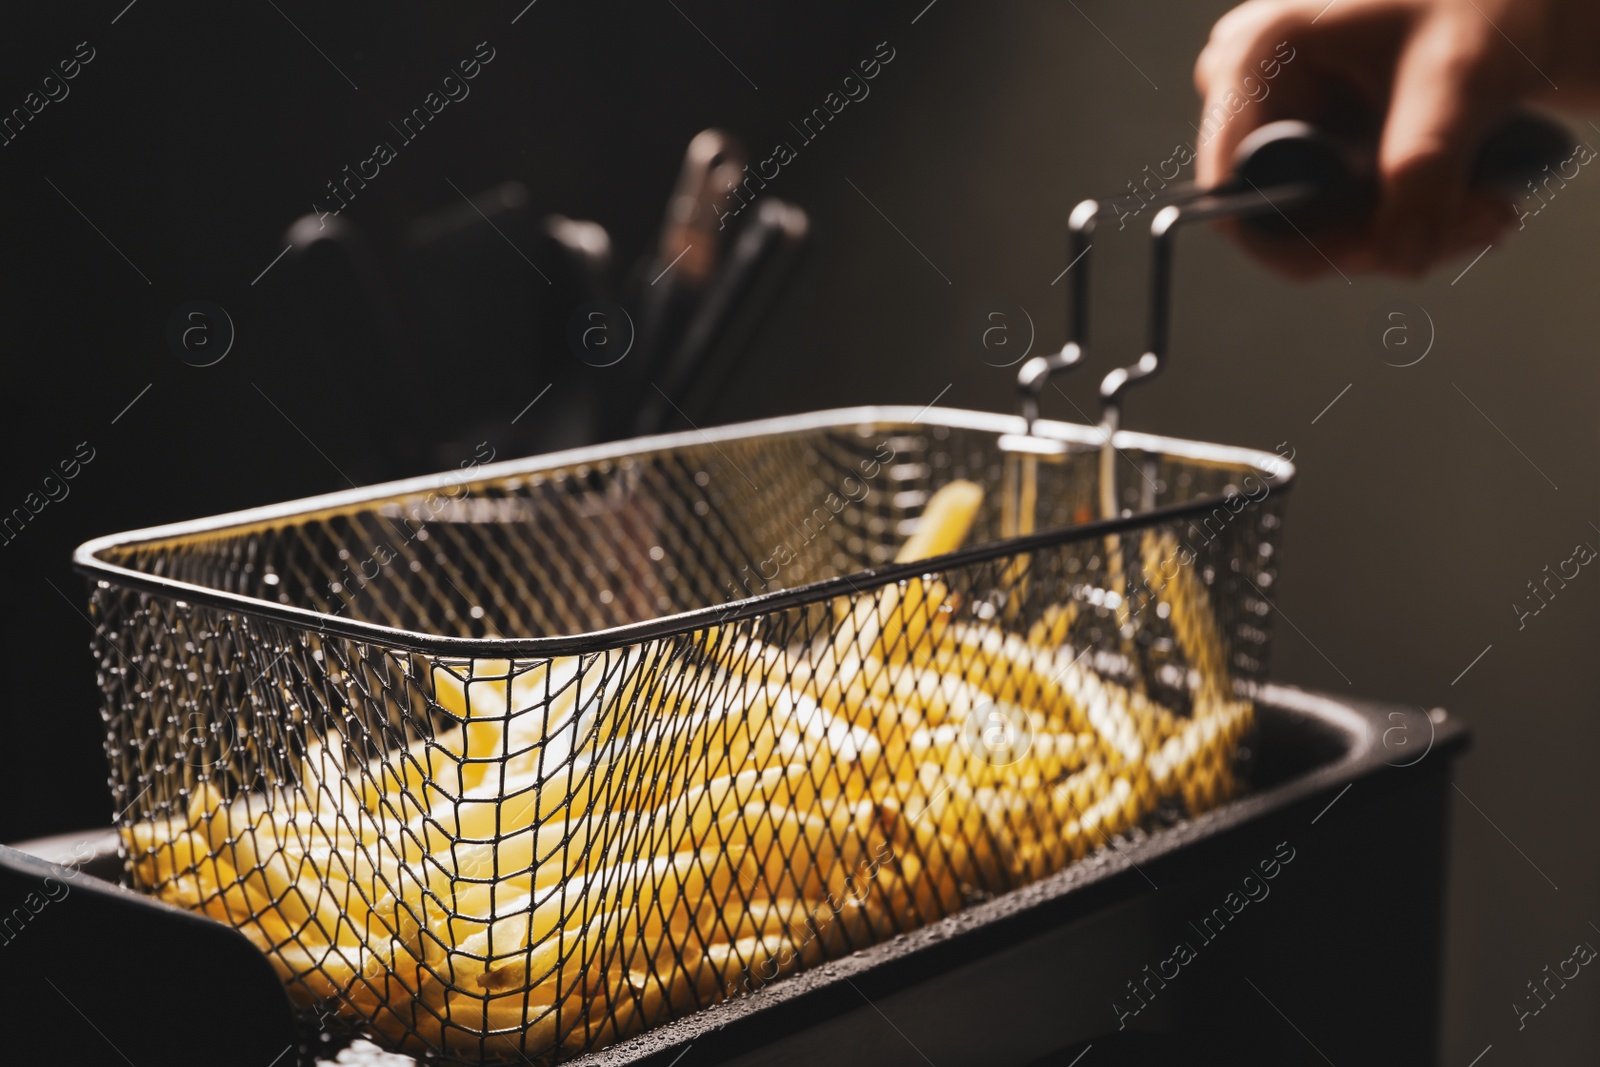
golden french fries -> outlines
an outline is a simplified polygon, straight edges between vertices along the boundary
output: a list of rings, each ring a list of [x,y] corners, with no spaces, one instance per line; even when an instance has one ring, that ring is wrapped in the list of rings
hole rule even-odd
[[[122,832],[137,885],[238,928],[266,954],[302,1005],[335,1012],[397,1048],[499,1059],[554,1058],[603,1045],[794,971],[943,917],[971,901],[1059,871],[1171,802],[1198,812],[1236,790],[1231,762],[1254,710],[1230,695],[1221,635],[1202,581],[1180,568],[1153,591],[1197,683],[1187,718],[1097,671],[1067,644],[1081,608],[1076,600],[1046,608],[1023,636],[964,612],[944,579],[929,574],[877,590],[832,615],[833,631],[811,648],[766,645],[753,627],[721,626],[700,633],[670,670],[648,669],[641,650],[525,663],[489,659],[432,666],[425,688],[457,725],[365,763],[337,739],[308,737],[294,768],[273,787],[232,797],[204,779],[188,793],[187,811],[129,825]],[[912,562],[956,550],[969,535],[983,502],[978,485],[955,481],[934,494],[896,562]],[[1148,571],[1174,554],[1171,535],[1147,535],[1138,548]],[[991,747],[974,730],[1009,723],[1024,736]]]

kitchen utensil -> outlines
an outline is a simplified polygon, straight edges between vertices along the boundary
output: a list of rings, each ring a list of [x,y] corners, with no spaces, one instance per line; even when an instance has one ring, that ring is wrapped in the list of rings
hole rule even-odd
[[[345,217],[308,214],[297,219],[285,232],[290,251],[274,269],[276,289],[296,297],[290,314],[306,326],[306,341],[276,355],[275,376],[284,381],[319,376],[330,396],[367,398],[364,403],[342,405],[341,417],[321,424],[316,432],[320,445],[339,458],[339,467],[352,478],[368,480],[398,468],[418,469],[415,445],[378,414],[406,402],[405,384],[419,373],[419,364],[391,282],[368,241],[355,224]],[[296,406],[280,393],[272,400],[294,412]]]
[[[98,540],[80,548],[75,561],[92,579],[114,796],[142,889],[171,894],[187,875],[162,826],[214,836],[224,892],[289,876],[269,811],[312,813],[336,797],[368,796],[380,781],[407,782],[395,803],[419,813],[511,753],[454,760],[447,739],[494,723],[545,722],[552,736],[516,757],[541,761],[540,804],[556,804],[576,780],[583,745],[560,740],[563,700],[607,703],[640,693],[639,712],[669,732],[712,676],[756,671],[808,701],[821,701],[844,619],[863,619],[942,590],[955,622],[1024,642],[1034,634],[1063,666],[1053,685],[1091,670],[1109,686],[1135,686],[1182,721],[1205,700],[1242,701],[1264,677],[1270,637],[1257,587],[1271,583],[1283,496],[1293,471],[1265,454],[1122,432],[1115,445],[1161,475],[1150,511],[1078,525],[1096,497],[1095,428],[1036,421],[1033,436],[1062,439],[1076,457],[1041,472],[1042,532],[1002,540],[997,506],[979,513],[971,546],[918,563],[891,563],[933,491],[956,479],[997,485],[1005,457],[999,438],[1028,429],[1019,418],[943,409],[851,409],[625,442]],[[636,1010],[599,995],[582,1018],[534,1013],[513,1031],[485,1029],[486,989],[419,942],[415,967],[369,955],[349,988],[333,960],[285,973],[296,1002],[403,1046],[469,1060],[524,1055],[568,1056],[638,1028]],[[501,884],[495,868],[460,867],[473,851],[509,858],[517,845],[507,834],[457,835],[438,822],[403,833],[361,831],[353,814],[350,889],[311,883],[294,898],[362,924],[419,877],[433,887],[414,923],[470,922],[483,911],[463,901]],[[1187,589],[1177,611],[1141,610],[1122,622],[1102,545],[1111,534],[1143,548],[1128,574],[1151,588],[1185,542],[1193,565],[1167,575]],[[586,785],[599,812],[728,752],[711,738]],[[1244,477],[1272,478],[1273,494],[1252,500],[1202,541],[1197,533]],[[648,818],[593,844],[620,862],[648,854]],[[1022,847],[1024,826],[1001,823],[961,830],[962,848]],[[971,900],[1004,894],[1031,880],[1003,869],[971,876]],[[556,878],[547,891],[560,908],[582,908],[583,879]],[[584,672],[581,690],[539,687],[565,657]],[[905,623],[906,656],[933,655],[936,630]],[[851,788],[849,763],[817,764],[818,789]],[[543,936],[529,947],[581,970],[585,959]],[[410,832],[451,838],[433,860],[422,860]],[[762,899],[734,879],[727,906],[747,909]],[[1037,827],[1048,839],[1082,840],[1077,823]],[[669,977],[692,965],[682,946],[658,962]],[[247,934],[280,911],[267,902],[238,925]],[[716,986],[669,1011],[672,1016],[721,998]],[[482,715],[492,692],[515,692],[501,714]],[[667,873],[658,892],[699,892]],[[827,942],[816,949],[831,957],[860,945]],[[403,923],[396,942],[413,945],[416,929]],[[786,651],[770,666],[758,647]],[[1025,557],[1027,585],[1012,583]],[[480,694],[464,713],[460,692]],[[374,808],[372,819],[407,818]]]
[[[577,281],[573,297],[575,306],[591,301],[609,299],[612,246],[609,233],[601,224],[587,220],[574,220],[559,214],[546,216],[542,223],[543,232],[562,250],[564,271]]]
[[[639,302],[638,363],[646,381],[652,380],[675,345],[692,307],[714,277],[729,203],[743,203],[737,199],[744,161],[743,150],[735,139],[720,130],[708,129],[696,135],[688,146],[676,186],[668,203],[655,255],[641,280]]]
[[[780,291],[785,274],[792,266],[809,232],[809,220],[802,208],[771,197],[764,197],[756,203],[754,217],[741,228],[726,259],[688,323],[680,344],[661,368],[652,390],[646,394],[633,430],[640,435],[665,431],[672,415],[672,404],[688,405],[687,396],[716,347],[730,331],[737,317],[743,316],[748,334]]]

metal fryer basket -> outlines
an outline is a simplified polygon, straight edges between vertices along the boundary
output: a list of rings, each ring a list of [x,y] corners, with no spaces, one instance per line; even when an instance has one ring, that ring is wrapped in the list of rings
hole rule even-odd
[[[1250,719],[1249,687],[1265,677],[1277,531],[1293,468],[1270,454],[1119,433],[1129,516],[1099,522],[1097,430],[1038,422],[1032,432],[1070,442],[1065,459],[1040,468],[1041,533],[1001,541],[998,494],[986,500],[969,547],[923,563],[890,563],[933,490],[960,477],[998,488],[1014,418],[943,409],[877,408],[820,413],[519,461],[90,542],[75,557],[91,578],[114,800],[134,885],[238,927],[262,948],[310,1016],[457,1062],[564,1059],[1034,880],[1153,818],[1203,810],[1227,798]]]

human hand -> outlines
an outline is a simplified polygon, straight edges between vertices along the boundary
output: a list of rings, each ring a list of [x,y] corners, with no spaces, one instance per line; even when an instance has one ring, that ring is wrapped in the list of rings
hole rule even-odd
[[[1417,275],[1445,258],[1493,241],[1516,216],[1501,195],[1467,186],[1470,167],[1485,136],[1516,104],[1551,96],[1561,83],[1563,103],[1591,103],[1600,93],[1600,6],[1571,0],[1250,0],[1220,19],[1196,65],[1195,82],[1204,102],[1195,177],[1206,186],[1227,178],[1236,146],[1251,130],[1279,118],[1300,118],[1349,134],[1353,116],[1381,124],[1377,157],[1379,199],[1370,222],[1357,230],[1318,235],[1315,247],[1304,241],[1267,241],[1234,224],[1227,228],[1255,255],[1291,276],[1310,277],[1337,268]]]

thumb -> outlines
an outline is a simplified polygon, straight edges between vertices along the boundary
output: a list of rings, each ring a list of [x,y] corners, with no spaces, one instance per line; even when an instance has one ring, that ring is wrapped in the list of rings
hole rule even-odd
[[[1471,161],[1506,95],[1498,91],[1492,69],[1485,59],[1492,27],[1456,19],[1424,25],[1413,35],[1400,56],[1379,150],[1378,166],[1380,193],[1373,235],[1381,265],[1405,273],[1418,274],[1438,255],[1465,202]]]

